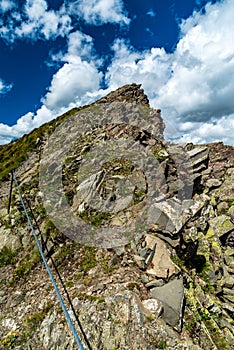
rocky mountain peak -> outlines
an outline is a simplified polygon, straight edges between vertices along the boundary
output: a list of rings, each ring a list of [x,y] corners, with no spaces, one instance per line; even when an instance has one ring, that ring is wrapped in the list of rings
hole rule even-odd
[[[164,124],[159,111],[150,108],[148,99],[139,85],[129,84],[115,91],[89,106],[74,109],[8,145],[0,147],[0,156],[3,167],[0,174],[0,348],[21,350],[28,349],[49,350],[78,349],[42,261],[24,211],[18,191],[14,183],[11,191],[11,172],[13,168],[29,216],[51,270],[85,349],[101,350],[208,349],[232,349],[234,342],[234,298],[233,294],[234,278],[234,148],[217,143],[207,145],[177,144],[166,142],[163,136]]]
[[[145,94],[143,89],[141,88],[141,84],[137,84],[133,83],[132,84],[128,84],[121,87],[114,91],[109,93],[106,97],[101,98],[98,102],[99,103],[109,103],[118,101],[121,102],[133,102],[139,104],[143,106],[148,106],[149,108],[149,102],[148,98]]]

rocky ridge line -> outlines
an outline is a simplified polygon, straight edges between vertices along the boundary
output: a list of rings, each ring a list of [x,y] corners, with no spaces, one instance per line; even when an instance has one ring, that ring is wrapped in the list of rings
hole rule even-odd
[[[191,349],[233,349],[233,321],[234,301],[233,297],[234,271],[233,259],[234,253],[234,148],[220,143],[197,146],[190,144],[179,146],[163,141],[164,126],[159,110],[151,111],[148,100],[140,86],[133,84],[121,88],[95,103],[94,106],[110,103],[117,115],[123,111],[120,102],[130,103],[132,113],[145,117],[151,113],[155,115],[157,133],[152,135],[146,130],[123,124],[103,125],[91,131],[75,142],[63,169],[63,183],[67,199],[76,214],[94,225],[110,225],[123,225],[125,220],[120,211],[127,206],[137,213],[139,206],[143,205],[147,192],[147,185],[141,172],[130,164],[117,161],[104,166],[105,178],[88,177],[88,187],[78,181],[77,174],[82,160],[92,147],[104,140],[108,142],[113,138],[130,138],[139,143],[154,155],[163,170],[163,177],[159,174],[155,179],[160,190],[156,193],[151,215],[159,217],[155,225],[141,235],[135,235],[129,244],[113,249],[103,249],[85,246],[71,241],[55,228],[44,211],[38,176],[40,158],[46,144],[46,139],[42,139],[40,143],[16,171],[24,196],[30,201],[50,253],[60,269],[92,349]],[[1,182],[0,219],[0,271],[1,345],[5,348],[23,349],[29,344],[35,349],[75,349],[74,341],[66,324],[37,252],[21,207],[16,189],[13,193],[11,212],[9,216],[6,209],[9,190],[9,181]],[[96,198],[97,194],[107,199],[111,197],[120,208],[113,218],[105,218],[92,210],[90,199]],[[118,195],[119,183],[124,180],[124,184],[136,182],[124,203]]]

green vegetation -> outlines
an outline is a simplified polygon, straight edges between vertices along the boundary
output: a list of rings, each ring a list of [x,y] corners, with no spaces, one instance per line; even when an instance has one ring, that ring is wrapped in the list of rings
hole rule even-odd
[[[234,206],[234,199],[226,199],[226,202],[228,203],[229,209],[233,204]]]
[[[3,340],[0,341],[4,349],[13,349],[15,346],[20,345],[21,342],[18,340],[20,340],[19,338],[20,336],[18,332],[16,332],[12,331],[8,333]]]
[[[75,243],[71,244],[64,244],[58,252],[58,254],[55,259],[56,264],[59,265],[63,263],[68,258],[73,256],[74,252],[74,247]]]
[[[151,109],[147,106],[146,106],[139,104],[138,107],[140,111],[141,115],[141,116],[143,119],[147,119],[149,116],[150,111]]]
[[[128,284],[127,288],[132,291],[135,289],[140,290],[140,285],[136,282],[132,282]]]
[[[15,217],[15,224],[17,225],[21,225],[26,223],[27,222],[27,218],[23,210],[19,212]],[[31,214],[29,211],[28,215],[31,216]]]
[[[53,304],[52,302],[48,302],[42,310],[42,311],[32,314],[30,316],[26,318],[25,323],[27,325],[33,330],[35,330],[42,321],[46,315],[50,310],[53,306]]]
[[[169,158],[170,156],[167,152],[165,148],[161,147],[157,147],[153,149],[152,152],[154,156],[159,162],[160,163]]]
[[[0,146],[0,156],[1,162],[0,179],[0,183],[7,178],[12,170],[20,166],[28,157],[30,153],[36,149],[36,143],[38,138],[43,139],[46,135],[50,135],[55,129],[59,125],[66,119],[71,116],[78,112],[82,108],[74,108],[60,116],[54,120],[43,125],[41,127],[34,130],[30,133],[24,136],[17,140],[5,145]]]
[[[96,227],[97,227],[101,226],[104,222],[109,220],[110,219],[111,219],[112,214],[108,212],[99,212],[93,209],[87,209],[79,215],[81,219],[87,222]]]
[[[16,262],[16,257],[19,251],[19,249],[15,250],[13,250],[7,247],[5,247],[1,250],[0,255],[0,267],[2,266],[15,264]]]
[[[109,175],[130,175],[134,169],[134,165],[133,164],[129,159],[125,158],[121,157],[123,158],[117,158],[111,159],[111,160],[104,163],[103,168],[108,174]]]
[[[74,286],[74,282],[70,281],[69,281],[65,282],[65,284],[66,288],[70,288]]]
[[[173,262],[175,264],[180,267],[184,267],[185,263],[184,262],[181,258],[178,257],[178,255],[171,255],[171,259]]]
[[[26,182],[24,183],[20,186],[21,192],[22,193],[26,193],[32,190],[33,188],[34,190],[39,188],[39,174],[37,173],[36,175],[31,178],[30,177],[30,182]]]
[[[93,302],[93,301],[97,303],[97,304],[101,304],[105,302],[105,298],[104,297],[94,296],[96,295],[91,295],[83,294],[83,295],[79,297],[83,300],[87,300]]]
[[[69,205],[72,206],[73,202],[73,199],[75,194],[75,190],[73,189],[69,189],[68,192],[67,190],[65,194],[66,198],[66,199]]]
[[[45,305],[45,306],[42,311],[35,313],[32,314],[25,319],[21,332],[17,331],[12,331],[7,334],[1,341],[0,339],[0,344],[2,345],[3,349],[14,349],[15,347],[22,346],[25,348],[25,345],[30,338],[32,333],[33,332],[34,332],[47,314],[51,309],[53,307],[53,303],[49,302]]]
[[[87,273],[89,270],[97,265],[96,254],[96,248],[92,247],[85,247],[85,254],[82,259],[80,265],[80,269],[81,267],[82,272]]]
[[[141,189],[137,189],[134,193],[134,204],[137,204],[141,202],[144,198],[147,192],[147,190],[142,188]]]
[[[159,342],[158,347],[160,349],[164,349],[168,346],[167,345],[165,340],[163,340]]]
[[[154,317],[151,315],[147,315],[146,317],[147,321],[152,322],[154,321]]]
[[[47,219],[45,225],[44,229],[46,233],[47,237],[49,237],[53,239],[57,238],[56,237],[59,233],[59,231],[52,221],[49,219]]]
[[[203,279],[206,284],[207,285],[200,287],[205,291],[203,292],[207,292],[214,293],[215,289],[213,285],[212,285],[209,277],[208,274],[211,269],[211,267],[209,263],[205,263],[205,264],[202,269],[202,270],[199,274],[199,276]]]
[[[29,274],[32,269],[36,266],[41,259],[40,252],[36,249],[34,249],[31,254],[26,254],[23,258],[19,263],[14,272],[14,275],[18,277],[24,277]]]

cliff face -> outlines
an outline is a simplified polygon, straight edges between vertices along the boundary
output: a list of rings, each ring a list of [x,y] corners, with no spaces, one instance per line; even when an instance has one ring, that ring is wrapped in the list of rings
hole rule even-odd
[[[54,264],[58,269],[79,320],[78,324],[66,299],[66,293],[57,276],[57,282],[85,348],[110,350],[119,349],[232,349],[234,341],[233,327],[234,298],[233,294],[234,276],[234,148],[220,143],[205,145],[176,145],[165,141],[163,137],[164,124],[159,111],[151,109],[148,100],[140,86],[133,84],[122,87],[91,105],[71,111],[9,145],[0,147],[1,160],[4,167],[0,172],[0,326],[1,349],[72,349],[77,348],[41,259],[22,207],[17,189],[13,186],[10,214],[7,213],[11,179],[8,173],[14,168],[26,206],[52,271],[56,277]]]

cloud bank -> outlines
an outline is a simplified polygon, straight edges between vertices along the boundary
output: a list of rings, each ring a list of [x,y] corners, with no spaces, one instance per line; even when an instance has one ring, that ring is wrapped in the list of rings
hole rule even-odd
[[[106,23],[119,23],[123,25],[129,25],[130,21],[124,8],[123,1],[121,0],[76,0],[74,1],[67,1],[68,5],[69,13],[77,16],[89,24],[98,25]]]
[[[172,139],[177,138],[185,142],[203,143],[221,141],[227,144],[233,144],[234,126],[234,23],[233,19],[234,5],[233,0],[224,0],[214,4],[208,4],[203,12],[194,12],[191,17],[181,22],[180,37],[173,53],[168,53],[162,48],[153,47],[144,51],[137,51],[130,42],[119,38],[112,43],[112,59],[105,71],[102,71],[102,58],[97,55],[94,48],[92,37],[76,30],[71,31],[71,16],[76,16],[91,24],[99,25],[106,22],[128,25],[130,21],[121,1],[115,0],[108,1],[102,0],[93,0],[88,3],[92,6],[92,16],[88,16],[87,8],[84,0],[64,3],[57,12],[47,9],[45,0],[27,0],[23,12],[20,16],[25,16],[25,21],[15,29],[13,22],[7,24],[5,35],[3,28],[0,35],[16,40],[15,35],[22,38],[25,34],[29,37],[42,36],[47,39],[56,35],[67,36],[67,48],[65,52],[60,52],[53,58],[59,61],[60,67],[54,75],[46,93],[42,100],[40,109],[34,114],[30,112],[20,118],[15,126],[10,127],[6,125],[0,124],[0,142],[7,142],[11,136],[18,137],[49,120],[68,109],[78,105],[86,104],[114,89],[128,83],[136,82],[141,84],[149,98],[151,106],[162,110],[162,115],[168,124],[167,137]],[[13,1],[0,1],[0,8],[7,10],[11,8],[14,14],[15,9]],[[103,91],[101,83],[104,79],[107,89]],[[52,20],[44,20],[45,14]],[[70,12],[64,12],[67,5]],[[55,28],[60,28],[59,35]],[[13,27],[16,34],[12,35]]]

